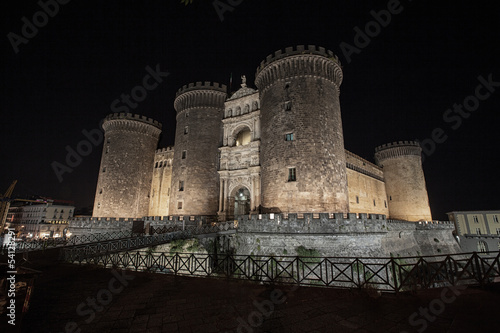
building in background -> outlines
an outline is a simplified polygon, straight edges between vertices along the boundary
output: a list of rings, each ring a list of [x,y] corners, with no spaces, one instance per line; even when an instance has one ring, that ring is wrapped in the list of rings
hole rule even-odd
[[[461,248],[465,252],[481,252],[496,251],[500,250],[500,210],[493,210],[489,211],[455,211],[447,213],[449,220],[453,222],[455,225],[456,234],[459,239]]]
[[[15,228],[16,235],[20,238],[41,238],[52,237],[56,238],[66,236],[67,229],[70,218],[72,218],[75,210],[74,206],[54,204],[53,202],[48,202],[39,204],[33,203],[16,206],[11,206],[9,210],[7,222],[11,228]]]

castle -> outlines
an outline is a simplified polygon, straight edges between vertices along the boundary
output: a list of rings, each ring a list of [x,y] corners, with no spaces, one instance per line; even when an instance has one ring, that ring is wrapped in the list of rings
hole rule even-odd
[[[339,97],[343,74],[339,60],[332,52],[316,46],[298,46],[271,54],[258,66],[255,78],[256,90],[247,86],[245,76],[239,90],[228,96],[226,86],[217,83],[199,82],[182,87],[177,93],[174,103],[176,118],[175,146],[156,150],[161,130],[161,124],[149,118],[131,114],[117,113],[107,116],[103,123],[105,137],[93,212],[94,217],[142,218],[146,216],[217,216],[221,222],[254,213],[362,213],[387,215],[390,219],[412,221],[432,220],[421,160],[421,148],[417,142],[403,141],[386,144],[376,148],[374,164],[344,149],[344,144]]]

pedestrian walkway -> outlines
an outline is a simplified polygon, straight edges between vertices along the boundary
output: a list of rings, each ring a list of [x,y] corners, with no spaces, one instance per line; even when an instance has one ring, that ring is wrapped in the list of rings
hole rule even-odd
[[[498,284],[482,289],[472,286],[455,289],[448,288],[427,290],[415,293],[380,294],[372,290],[345,290],[309,287],[279,286],[263,285],[246,281],[224,280],[185,277],[139,272],[123,272],[92,266],[49,263],[31,266],[43,272],[36,282],[29,311],[23,319],[22,332],[91,332],[96,333],[127,332],[496,332],[500,331],[498,316],[500,297],[500,288]],[[2,315],[1,332],[6,325],[5,315]]]

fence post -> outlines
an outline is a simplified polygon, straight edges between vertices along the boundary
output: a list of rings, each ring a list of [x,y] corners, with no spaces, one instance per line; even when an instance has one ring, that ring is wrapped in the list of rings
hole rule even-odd
[[[300,271],[299,256],[296,256],[295,259],[297,263],[297,284],[300,285]]]
[[[175,253],[174,266],[174,272],[176,276],[178,272],[179,256],[178,252]]]
[[[478,280],[478,281],[482,287],[483,283],[483,277],[481,271],[480,263],[479,260],[479,256],[477,252],[473,252],[473,256],[471,259],[475,260],[473,261],[475,268],[474,270]]]
[[[390,260],[391,262],[392,270],[394,285],[395,292],[397,293],[399,292],[398,279],[397,275],[396,274],[396,265],[393,257],[392,256]]]

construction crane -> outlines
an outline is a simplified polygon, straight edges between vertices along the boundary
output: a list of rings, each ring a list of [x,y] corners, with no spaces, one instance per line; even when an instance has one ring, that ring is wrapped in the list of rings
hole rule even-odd
[[[17,180],[14,180],[7,190],[4,195],[0,197],[0,222],[1,226],[0,233],[3,233],[7,216],[10,206],[11,200],[12,202],[11,196],[15,187],[16,183],[17,185]]]

